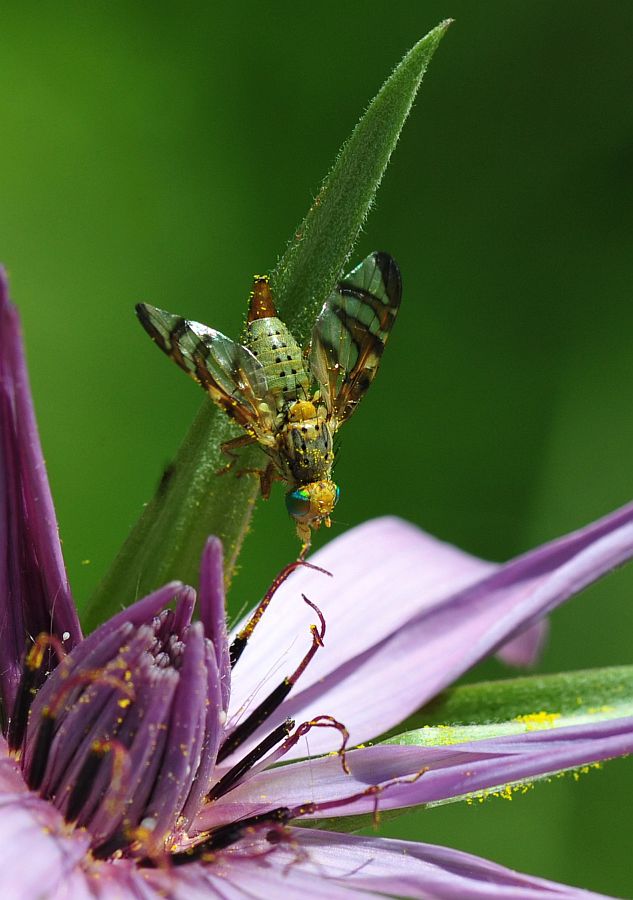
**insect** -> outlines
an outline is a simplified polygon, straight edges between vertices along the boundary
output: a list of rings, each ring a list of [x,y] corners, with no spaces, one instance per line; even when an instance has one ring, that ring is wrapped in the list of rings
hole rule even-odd
[[[270,459],[262,470],[244,470],[259,474],[262,496],[268,499],[274,479],[287,483],[286,503],[289,514],[295,520],[303,556],[310,545],[311,529],[331,525],[330,515],[339,498],[339,488],[331,478],[334,459],[333,435],[351,417],[375,376],[401,300],[401,276],[394,258],[383,252],[373,252],[340,281],[325,302],[313,326],[309,345],[303,352],[285,324],[278,318],[267,276],[256,276],[250,299],[246,338],[243,346],[212,328],[142,303],[135,308],[142,325],[159,347],[208,392],[213,399],[245,432],[222,445],[223,452],[232,458],[227,470],[237,461],[236,450],[257,442]]]

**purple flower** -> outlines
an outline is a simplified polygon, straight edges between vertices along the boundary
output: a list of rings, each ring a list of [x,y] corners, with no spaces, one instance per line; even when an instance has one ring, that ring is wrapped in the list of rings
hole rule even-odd
[[[590,897],[590,893],[523,875],[450,848],[322,831],[314,820],[441,801],[628,753],[633,747],[633,718],[624,717],[440,746],[385,743],[348,751],[346,747],[375,739],[407,716],[481,658],[501,648],[511,658],[524,661],[534,655],[545,615],[586,585],[633,555],[633,505],[500,567],[477,560],[396,519],[379,519],[349,532],[315,556],[311,565],[287,567],[252,615],[228,638],[225,625],[221,544],[211,537],[202,558],[198,621],[192,620],[197,595],[177,581],[134,603],[83,640],[66,581],[53,510],[33,414],[17,320],[0,277],[0,519],[1,687],[4,738],[0,750],[0,879],[5,895],[48,897],[351,897],[379,895],[454,898]]]

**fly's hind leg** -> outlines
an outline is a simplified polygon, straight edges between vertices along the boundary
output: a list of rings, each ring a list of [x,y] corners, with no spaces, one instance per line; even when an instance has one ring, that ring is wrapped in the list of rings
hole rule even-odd
[[[239,460],[239,455],[234,451],[250,445],[256,442],[256,436],[247,433],[237,436],[237,437],[222,444],[220,449],[224,454],[230,458],[230,462],[216,472],[216,475],[224,475],[231,471]]]

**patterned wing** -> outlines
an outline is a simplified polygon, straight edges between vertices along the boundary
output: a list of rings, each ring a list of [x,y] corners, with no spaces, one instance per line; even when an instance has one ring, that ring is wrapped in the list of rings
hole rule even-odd
[[[208,392],[215,403],[239,424],[251,432],[259,433],[261,429],[267,430],[270,424],[266,405],[262,410],[262,404],[268,404],[273,409],[263,368],[254,355],[246,348],[219,332],[202,324],[188,320],[146,304],[137,304],[136,311],[139,319],[144,328],[161,349]]]
[[[373,252],[340,282],[325,303],[314,325],[309,352],[310,369],[319,386],[328,410],[336,421],[335,428],[351,416],[376,375],[384,348],[399,307],[402,291],[400,271],[394,259],[385,252]]]

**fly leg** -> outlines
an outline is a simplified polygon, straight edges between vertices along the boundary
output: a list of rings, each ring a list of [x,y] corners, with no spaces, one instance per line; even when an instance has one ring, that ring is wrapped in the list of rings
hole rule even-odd
[[[260,480],[260,486],[262,497],[267,500],[270,496],[272,484],[276,480],[284,480],[278,472],[274,464],[271,460],[264,469],[253,467],[239,469],[235,474],[238,479],[246,475],[256,475]],[[258,442],[258,438],[248,432],[220,445],[224,454],[230,457],[230,462],[215,474],[221,475],[231,471],[239,460],[239,456],[234,451]]]
[[[271,460],[268,464],[265,470],[259,472],[260,481],[260,488],[263,499],[269,499],[273,482],[277,474],[273,463]]]
[[[238,470],[235,477],[241,477],[249,474],[258,476],[260,480],[260,488],[263,499],[269,499],[273,482],[276,480],[283,480],[281,476],[277,473],[274,463],[270,461],[265,469],[251,468]]]
[[[216,476],[226,474],[232,470],[238,461],[239,456],[235,451],[256,442],[256,437],[248,433],[245,433],[222,444],[220,449],[224,454],[230,458],[230,462],[216,472]]]

